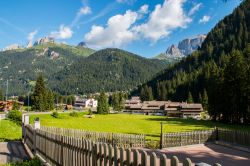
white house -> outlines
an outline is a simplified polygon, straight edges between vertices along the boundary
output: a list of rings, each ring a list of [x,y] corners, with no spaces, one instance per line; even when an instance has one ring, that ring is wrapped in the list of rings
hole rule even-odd
[[[75,102],[74,107],[75,109],[79,109],[80,107],[80,109],[89,108],[97,108],[98,102],[97,100],[93,99],[83,99],[77,98],[77,100]]]

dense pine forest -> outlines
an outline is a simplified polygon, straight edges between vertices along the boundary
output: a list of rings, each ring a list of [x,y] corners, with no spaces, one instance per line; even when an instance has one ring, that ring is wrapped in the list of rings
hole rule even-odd
[[[125,91],[133,88],[145,82],[153,77],[153,75],[165,68],[167,64],[163,61],[154,59],[147,59],[120,49],[110,49],[106,49],[98,51],[86,58],[71,65],[60,72],[56,73],[50,81],[48,82],[52,89],[62,94],[90,93],[99,92]]]
[[[78,47],[61,44],[56,44],[51,43],[47,44],[39,45],[29,48],[0,52],[0,89],[6,92],[6,84],[8,79],[8,95],[27,95],[29,91],[34,89],[36,78],[41,74],[44,76],[45,82],[51,90],[63,95],[93,93],[103,91],[107,91],[128,90],[137,86],[145,82],[153,77],[153,75],[165,68],[168,62],[154,59],[147,59],[125,51],[117,49],[106,49],[95,52],[89,48],[83,47]]]
[[[207,109],[214,120],[219,120],[227,122],[240,122],[249,123],[250,119],[250,36],[250,0],[245,0],[239,7],[235,9],[233,13],[226,17],[213,28],[200,48],[190,56],[189,56],[173,66],[168,68],[160,73],[153,79],[141,86],[139,86],[137,90],[132,92],[132,94],[140,94],[142,99],[146,100],[150,100],[154,99],[161,100],[186,101],[191,99],[195,102],[202,102],[206,110]]]

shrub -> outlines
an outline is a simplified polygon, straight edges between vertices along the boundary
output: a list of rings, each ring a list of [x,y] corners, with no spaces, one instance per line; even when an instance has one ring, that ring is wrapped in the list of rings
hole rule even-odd
[[[6,166],[41,166],[42,164],[40,160],[36,158],[33,158],[35,159],[27,160],[22,162],[12,163],[7,164]]]
[[[158,149],[160,146],[160,142],[159,141],[151,140],[146,142],[146,147],[150,149]]]
[[[22,121],[22,113],[20,111],[16,110],[13,110],[9,111],[9,112],[7,117],[9,117],[7,118],[15,122],[20,125],[21,125]]]
[[[58,112],[56,111],[55,111],[50,115],[55,118],[59,118],[60,117]]]
[[[93,113],[91,109],[88,110],[88,115],[92,115]]]
[[[73,117],[79,117],[79,114],[76,112],[74,111],[69,114],[69,115]]]

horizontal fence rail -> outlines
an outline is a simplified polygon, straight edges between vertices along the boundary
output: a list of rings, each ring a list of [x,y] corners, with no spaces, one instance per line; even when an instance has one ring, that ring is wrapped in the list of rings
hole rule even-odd
[[[135,149],[126,148],[120,148],[116,146],[112,146],[111,144],[94,142],[83,138],[77,137],[68,136],[56,133],[49,132],[44,130],[36,129],[29,125],[24,126],[25,131],[24,140],[27,144],[28,148],[38,155],[42,157],[45,161],[51,165],[66,166],[108,166],[106,165],[113,166],[165,166],[169,165],[174,166],[182,165],[185,166],[189,166],[194,165],[188,157],[182,163],[175,155],[169,158],[164,154],[161,153],[157,154],[155,152]],[[219,164],[215,164],[216,166],[220,166]]]
[[[234,144],[243,145],[241,146],[246,146],[250,147],[250,132],[244,131],[231,130],[223,129],[218,129],[218,141],[222,141]]]
[[[145,144],[146,138],[144,134],[125,134],[115,133],[99,132],[95,132],[82,130],[74,129],[67,129],[63,128],[47,127],[41,126],[41,130],[65,136],[84,139],[89,140],[96,142],[100,142],[110,144],[113,146],[124,147],[124,148],[135,147],[145,147]]]
[[[185,132],[171,133],[167,133],[163,134],[162,138],[163,148],[170,147],[183,146],[188,145],[199,144],[203,144],[207,142],[210,142],[215,141],[216,137],[215,132],[216,134],[215,130],[209,130],[205,131],[199,131]]]

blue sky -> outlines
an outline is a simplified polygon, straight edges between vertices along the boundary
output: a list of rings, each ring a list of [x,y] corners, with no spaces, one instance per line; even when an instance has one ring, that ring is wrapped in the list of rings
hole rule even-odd
[[[239,0],[229,0],[226,4],[221,0],[140,0],[48,0],[10,0],[6,1],[0,1],[0,49],[15,43],[25,46],[30,39],[34,41],[45,36],[52,36],[59,42],[64,42],[71,45],[75,45],[84,40],[88,46],[97,50],[102,48],[113,47],[121,48],[146,57],[151,57],[165,51],[170,44],[177,44],[181,39],[192,37],[199,34],[207,34],[216,23],[228,14],[232,12],[234,8],[238,6],[240,2]]]

